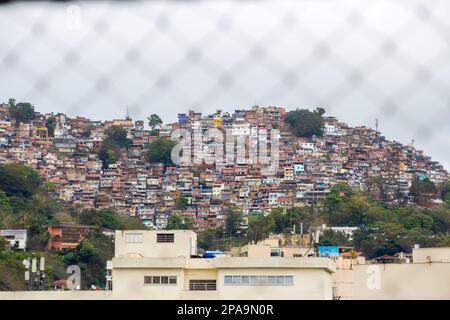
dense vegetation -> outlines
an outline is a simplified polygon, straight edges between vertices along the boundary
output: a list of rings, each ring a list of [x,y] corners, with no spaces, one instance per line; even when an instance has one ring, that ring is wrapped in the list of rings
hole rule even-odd
[[[177,143],[173,141],[167,139],[163,139],[158,137],[153,141],[149,143],[146,147],[145,154],[146,159],[150,162],[155,163],[163,163],[165,167],[166,165],[173,165],[171,157],[172,150],[176,145]]]
[[[34,106],[29,103],[25,102],[16,103],[16,99],[9,99],[9,115],[11,119],[15,120],[16,126],[19,126],[21,122],[26,122],[34,119],[35,115]]]
[[[298,109],[288,112],[285,117],[285,121],[288,125],[291,131],[295,136],[309,138],[313,136],[323,136],[323,122],[322,117],[325,112],[324,108],[317,108],[316,110],[312,111],[305,109]]]
[[[0,164],[0,229],[15,228],[28,229],[27,253],[9,247],[2,237],[0,240],[0,290],[25,290],[23,259],[36,256],[46,256],[46,287],[50,288],[53,281],[58,279],[67,278],[66,269],[68,265],[73,264],[80,266],[82,273],[82,288],[89,288],[93,285],[98,286],[104,286],[106,260],[113,256],[113,240],[109,237],[100,232],[93,232],[87,236],[73,252],[69,251],[56,252],[47,250],[47,244],[49,236],[45,226],[62,222],[71,222],[95,225],[110,229],[144,229],[139,219],[119,216],[114,210],[81,210],[63,205],[56,200],[50,183],[45,183],[35,170],[29,167],[13,164]]]
[[[105,130],[105,134],[106,136],[102,143],[101,147],[98,154],[100,160],[102,161],[105,168],[119,160],[121,154],[121,150],[127,148],[131,144],[131,140],[127,138],[127,132],[123,127],[114,125],[110,127]],[[86,128],[88,130],[90,129]]]

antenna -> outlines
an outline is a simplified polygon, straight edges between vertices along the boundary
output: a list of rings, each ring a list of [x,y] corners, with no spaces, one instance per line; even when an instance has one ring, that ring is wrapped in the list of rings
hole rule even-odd
[[[377,117],[375,120],[375,126],[377,133],[378,131],[379,124],[379,120]]]

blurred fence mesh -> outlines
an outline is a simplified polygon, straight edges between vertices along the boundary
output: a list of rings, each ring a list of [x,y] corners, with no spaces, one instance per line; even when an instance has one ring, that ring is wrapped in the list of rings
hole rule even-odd
[[[450,156],[450,3],[446,0],[301,0],[289,1],[188,0],[182,1],[147,1],[13,2],[0,5],[0,100],[6,101],[10,97],[33,102],[38,110],[60,112],[100,119],[124,116],[126,107],[133,118],[143,118],[154,112],[161,114],[165,121],[174,120],[177,113],[193,109],[206,112],[220,108],[231,110],[256,104],[292,107],[324,106],[328,112],[353,125],[374,125],[375,119],[379,118],[380,130],[390,138],[408,143],[412,140],[448,167]]]

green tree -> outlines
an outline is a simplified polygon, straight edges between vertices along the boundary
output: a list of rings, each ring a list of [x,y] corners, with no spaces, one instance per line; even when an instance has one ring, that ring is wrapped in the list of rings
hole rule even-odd
[[[247,236],[250,241],[258,241],[266,238],[270,233],[274,232],[275,228],[275,223],[272,215],[267,216],[261,215],[253,215],[248,218],[248,225]]]
[[[109,127],[105,130],[105,134],[110,141],[115,144],[120,148],[124,148],[128,147],[131,143],[131,140],[127,138],[127,132],[123,127],[115,125]]]
[[[314,111],[310,111],[306,109],[298,109],[288,112],[285,117],[285,121],[289,126],[292,132],[296,136],[309,138],[313,136],[323,136],[323,121],[322,116],[325,111],[321,108],[319,108]]]
[[[102,161],[105,168],[119,160],[122,147],[123,148],[127,148],[131,144],[131,140],[127,138],[127,131],[120,126],[111,126],[105,130],[106,138],[103,140],[102,145],[99,151],[98,155],[100,160]]]
[[[148,162],[155,163],[163,163],[165,166],[173,164],[171,157],[172,149],[176,146],[176,142],[170,140],[158,138],[146,145],[145,156]]]
[[[18,103],[16,104],[14,99],[10,99],[10,103],[12,103],[9,107],[9,114],[12,119],[14,119],[17,127],[19,126],[21,122],[26,122],[34,119],[35,115],[34,106],[29,103],[23,102]]]
[[[350,243],[346,234],[342,232],[330,230],[324,230],[323,234],[320,238],[320,240],[321,244],[325,245],[340,246],[348,246]]]
[[[54,132],[56,127],[56,121],[55,117],[51,116],[53,117],[49,117],[46,121],[46,127],[48,131],[48,135],[52,137],[54,136]]]
[[[410,189],[410,193],[414,196],[415,202],[420,205],[425,205],[427,204],[436,197],[438,190],[434,183],[427,178],[422,180],[416,177],[412,182]]]
[[[217,241],[221,239],[223,232],[223,230],[219,228],[215,228],[215,229],[208,228],[208,229],[203,230],[198,233],[198,247],[204,250],[208,250],[215,249]]]
[[[127,216],[123,217],[121,217],[121,224],[120,229],[127,230],[144,230],[148,228],[142,223],[142,222],[139,218],[135,217]]]
[[[227,208],[225,212],[225,234],[232,237],[237,236],[237,235],[240,230],[240,226],[243,220],[242,213],[242,212],[234,208]]]
[[[112,258],[114,254],[114,245],[111,238],[99,232],[90,232],[80,243],[76,248],[74,252],[69,252],[63,256],[63,260],[66,266],[75,264],[80,267],[82,274],[81,280],[83,289],[89,289],[92,284],[98,287],[104,287],[105,283],[105,273],[106,261]]]
[[[156,114],[152,114],[147,118],[149,127],[153,130],[156,130],[156,128],[161,126],[163,123],[163,122],[160,117]]]
[[[176,209],[181,210],[185,210],[187,208],[188,202],[188,198],[184,196],[181,196],[177,198],[175,202]]]
[[[120,217],[118,213],[110,209],[105,209],[99,210],[93,209],[89,209],[81,212],[79,218],[80,223],[90,225],[96,225],[105,228],[116,230],[120,229],[121,223]]]
[[[91,134],[94,127],[92,124],[86,124],[83,128],[81,132],[80,133],[81,137],[86,138],[90,137]]]
[[[31,197],[37,190],[42,184],[42,179],[36,171],[30,167],[16,164],[0,164],[0,190],[4,191],[8,197],[14,196],[21,197]]]
[[[274,224],[273,228],[275,233],[282,233],[290,226],[290,222],[289,215],[284,213],[284,209],[282,208],[275,208],[271,210],[270,216]]]
[[[120,148],[116,145],[108,141],[104,141],[100,149],[98,154],[99,158],[103,163],[103,167],[106,168],[111,164],[115,163],[120,157]]]
[[[445,181],[439,185],[439,190],[440,196],[443,201],[450,200],[450,181]]]
[[[1,237],[0,237],[0,252],[5,251],[8,247],[9,249],[9,243],[5,238]]]
[[[431,229],[433,225],[433,218],[430,216],[426,214],[422,213],[418,213],[409,216],[405,219],[404,224],[405,228],[410,229],[416,228]]]
[[[189,219],[186,220],[188,220],[188,224],[185,223],[185,219],[181,218],[179,215],[175,215],[175,214],[169,217],[168,223],[165,229],[168,230],[183,230],[190,229],[191,225],[189,225]]]

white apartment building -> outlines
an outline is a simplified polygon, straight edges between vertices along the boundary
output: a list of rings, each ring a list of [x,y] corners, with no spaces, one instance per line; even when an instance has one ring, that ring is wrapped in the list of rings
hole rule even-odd
[[[8,241],[11,247],[16,247],[21,250],[25,250],[26,248],[27,236],[27,230],[23,229],[8,229],[4,230],[0,230],[0,236]]]
[[[200,258],[197,254],[196,244],[197,240],[196,233],[188,230],[179,230],[175,231],[116,231],[115,244],[115,256],[112,264],[113,296],[122,299],[333,299],[333,287],[332,274],[335,270],[335,263],[327,258],[259,257],[230,257]]]

